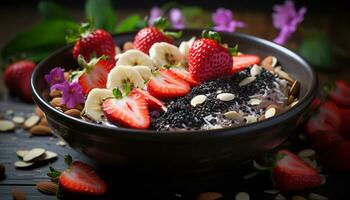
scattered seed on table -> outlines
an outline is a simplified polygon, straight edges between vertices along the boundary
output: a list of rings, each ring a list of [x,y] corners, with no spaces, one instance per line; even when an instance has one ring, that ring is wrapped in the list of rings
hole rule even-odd
[[[236,200],[249,200],[250,198],[249,194],[245,192],[240,192],[236,194],[235,199]]]
[[[215,200],[221,198],[223,195],[221,193],[213,192],[205,192],[200,194],[199,194],[196,199],[197,200]]]
[[[13,122],[17,124],[20,124],[24,123],[24,118],[21,116],[14,116],[12,119]]]
[[[30,151],[28,150],[17,150],[16,153],[18,157],[22,158]]]
[[[32,165],[35,163],[31,162],[17,161],[14,163],[15,167],[20,168],[24,168],[32,166]]]
[[[328,198],[319,194],[314,193],[310,193],[308,197],[310,200],[328,200]]]
[[[35,148],[31,150],[26,154],[24,155],[23,160],[23,161],[27,162],[39,157],[45,153],[45,149],[39,148]]]
[[[42,181],[37,183],[36,182],[36,186],[38,190],[39,191],[45,194],[50,195],[56,195],[57,189],[58,189],[58,185],[57,184],[50,181]]]
[[[28,129],[39,123],[40,119],[40,117],[36,115],[32,115],[32,116],[25,120],[24,124],[24,128],[27,129]]]
[[[13,188],[11,192],[12,196],[14,200],[26,200],[26,197],[24,192],[16,188]]]
[[[15,129],[15,125],[12,121],[6,120],[0,120],[0,132],[4,132],[11,131]]]

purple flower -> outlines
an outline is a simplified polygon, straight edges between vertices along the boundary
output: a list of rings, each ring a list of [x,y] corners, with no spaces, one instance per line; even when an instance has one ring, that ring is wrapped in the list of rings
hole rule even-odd
[[[59,67],[56,67],[52,69],[49,74],[45,75],[45,77],[44,77],[47,83],[51,86],[55,85],[56,84],[63,83],[65,81],[64,76],[64,69]]]
[[[154,6],[156,7],[152,7],[152,9],[151,9],[149,18],[148,22],[149,26],[153,26],[154,21],[159,17],[161,17],[163,15],[163,11],[158,7]]]
[[[172,27],[178,29],[183,29],[185,26],[185,19],[183,15],[182,14],[181,10],[177,8],[173,8],[172,10],[171,8],[169,15]]]
[[[303,21],[305,13],[306,13],[307,9],[304,7],[300,8],[298,12],[294,6],[294,2],[290,0],[286,0],[284,4],[285,5],[275,5],[274,8],[273,19],[273,23],[274,27],[280,30],[280,32],[278,36],[274,39],[274,43],[275,42],[282,45],[286,43],[286,42],[296,30],[297,29],[297,25]]]
[[[76,106],[77,105],[84,102],[85,101],[84,96],[82,92],[82,88],[81,87],[77,82],[69,83],[66,81],[65,81],[62,83],[56,84],[52,86],[52,89],[59,90],[62,92],[62,98],[61,103],[65,105],[69,108],[75,108]]]
[[[233,19],[233,14],[231,10],[223,8],[218,8],[215,13],[212,14],[212,20],[214,23],[214,30],[219,31],[234,32],[236,28],[236,27],[241,28],[245,27],[245,23],[241,21],[237,21]]]

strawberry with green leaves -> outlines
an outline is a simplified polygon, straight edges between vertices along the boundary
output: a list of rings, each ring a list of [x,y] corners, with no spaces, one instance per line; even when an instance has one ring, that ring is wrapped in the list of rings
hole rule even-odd
[[[147,102],[143,95],[141,95],[138,93],[134,93],[131,95],[129,95],[130,91],[130,86],[126,84],[124,89],[125,93],[124,95],[119,89],[115,88],[113,89],[113,93],[114,97],[108,98],[103,102],[102,107],[103,112],[109,122],[117,125],[121,124],[127,127],[138,129],[147,129],[150,125],[150,116],[149,111],[147,106]]]
[[[147,54],[149,53],[149,49],[151,48],[154,43],[163,42],[174,44],[174,38],[178,38],[181,37],[182,32],[168,32],[163,29],[165,29],[169,26],[169,22],[165,18],[159,17],[154,21],[154,25],[152,26],[146,27],[140,30],[136,35],[133,42],[134,46],[134,48],[139,50]]]
[[[221,44],[221,39],[220,35],[216,32],[207,30],[202,31],[202,38],[197,39],[190,48],[189,53],[188,59],[189,71],[194,80],[199,82],[203,82],[221,77],[227,76],[231,74],[231,70],[233,65],[232,53],[235,53],[237,49],[235,48],[230,49]]]
[[[67,155],[65,158],[65,163],[67,164],[68,168],[61,172],[54,169],[54,168],[50,167],[50,171],[47,175],[53,180],[58,180],[59,186],[59,191],[66,193],[70,193],[91,196],[97,196],[105,194],[107,190],[107,185],[104,180],[99,177],[92,167],[82,162],[78,161],[73,161],[71,156]],[[56,194],[59,195],[61,194]]]

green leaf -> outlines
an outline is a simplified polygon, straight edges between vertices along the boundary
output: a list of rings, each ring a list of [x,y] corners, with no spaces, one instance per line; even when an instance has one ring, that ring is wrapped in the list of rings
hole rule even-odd
[[[128,32],[134,31],[140,28],[140,26],[143,22],[143,21],[140,16],[141,15],[135,14],[126,18],[117,25],[115,29],[115,33]]]
[[[65,43],[65,37],[67,29],[74,29],[80,26],[76,23],[71,21],[63,20],[43,20],[27,30],[21,33],[8,43],[5,46],[1,51],[1,55],[2,59],[6,62],[14,58],[24,58],[33,59],[34,61],[38,61],[45,57],[52,52],[58,48],[62,47]]]
[[[52,167],[50,165],[49,170],[51,171],[47,173],[47,177],[48,176],[51,178],[56,178],[60,176],[61,172],[59,171],[58,171]]]
[[[236,56],[238,52],[238,44],[236,44],[233,48],[229,48],[230,53],[232,56]]]
[[[94,22],[96,28],[101,28],[109,32],[113,32],[116,22],[116,15],[110,0],[87,0],[86,4],[85,5],[85,10],[86,16],[89,20],[90,17]]]
[[[328,70],[333,68],[334,70],[333,61],[333,56],[332,45],[330,41],[325,34],[320,32],[317,32],[305,38],[300,45],[298,49],[298,53],[302,56],[310,63],[313,68],[320,70]]]
[[[66,155],[64,158],[64,161],[67,166],[70,166],[73,160],[71,156],[70,155]]]
[[[72,20],[72,19],[63,7],[59,5],[53,1],[49,0],[43,0],[38,3],[38,9],[40,14],[46,19],[59,19]]]

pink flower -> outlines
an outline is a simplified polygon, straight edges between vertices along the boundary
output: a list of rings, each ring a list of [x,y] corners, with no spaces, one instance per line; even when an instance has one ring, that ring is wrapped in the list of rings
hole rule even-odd
[[[155,6],[156,7],[152,7],[152,9],[151,9],[149,18],[148,22],[149,26],[153,26],[154,21],[159,17],[161,17],[163,14],[163,12],[159,7]]]
[[[231,10],[223,8],[218,8],[215,13],[212,14],[212,21],[214,22],[214,26],[213,29],[217,31],[223,31],[230,32],[234,32],[237,27],[240,28],[241,28],[245,27],[245,23],[241,21],[237,21],[233,19],[233,14]]]
[[[183,29],[185,26],[185,19],[183,15],[182,14],[181,10],[177,8],[173,8],[172,10],[171,8],[169,15],[172,27],[178,29]]]
[[[69,83],[66,81],[65,81],[62,83],[56,84],[52,86],[52,89],[59,90],[62,92],[62,98],[61,103],[65,105],[69,108],[74,108],[79,104],[84,102],[85,100],[84,96],[82,92],[82,88],[81,87],[77,82]]]
[[[274,43],[275,42],[282,45],[286,43],[286,42],[296,30],[297,29],[297,25],[303,21],[305,13],[306,13],[307,9],[304,7],[300,8],[299,11],[297,11],[292,0],[286,0],[284,4],[285,5],[275,5],[274,8],[273,19],[273,23],[274,27],[280,30],[279,35],[274,39]]]
[[[45,75],[45,77],[44,77],[47,83],[51,86],[55,85],[56,84],[63,83],[65,81],[64,76],[64,69],[59,67],[56,67],[52,69],[49,74]]]

